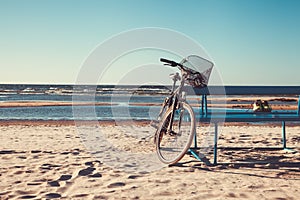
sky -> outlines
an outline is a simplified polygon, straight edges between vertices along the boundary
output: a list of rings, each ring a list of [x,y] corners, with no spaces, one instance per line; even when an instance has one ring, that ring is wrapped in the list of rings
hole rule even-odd
[[[169,0],[49,0],[0,0],[0,83],[45,83],[58,84],[75,83],[83,64],[93,50],[102,43],[113,36],[123,32],[138,28],[153,27],[164,28],[176,31],[185,35],[200,44],[205,50],[213,61],[225,85],[300,85],[300,1],[296,0],[190,0],[185,1]],[[123,63],[122,68],[128,67],[130,63]],[[131,83],[135,84],[135,78],[131,77]],[[115,78],[111,77],[111,83],[114,83]],[[160,55],[154,52],[155,57]]]

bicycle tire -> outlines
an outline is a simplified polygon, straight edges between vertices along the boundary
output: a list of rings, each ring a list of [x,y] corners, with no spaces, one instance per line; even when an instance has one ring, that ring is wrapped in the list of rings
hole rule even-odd
[[[184,102],[181,102],[179,108],[176,108],[173,121],[172,128],[175,131],[172,133],[166,133],[170,120],[171,115],[173,110],[170,108],[167,110],[160,123],[156,133],[155,143],[156,145],[156,150],[159,160],[164,163],[169,165],[174,164],[181,160],[188,150],[189,149],[194,138],[195,130],[195,116],[192,107],[188,104]]]

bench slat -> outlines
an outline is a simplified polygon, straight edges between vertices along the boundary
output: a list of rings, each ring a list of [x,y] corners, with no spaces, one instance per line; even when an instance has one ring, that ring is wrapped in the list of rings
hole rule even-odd
[[[190,86],[185,86],[184,89],[187,93],[189,95],[300,95],[300,86],[210,86],[203,88],[193,88]]]
[[[214,123],[221,122],[276,122],[289,121],[300,122],[300,118],[299,116],[294,114],[290,115],[291,114],[273,115],[268,115],[270,116],[264,115],[254,115],[256,114],[250,115],[234,115],[228,114],[230,115],[208,115],[204,117],[202,116],[196,116],[197,119],[201,122],[210,122]]]

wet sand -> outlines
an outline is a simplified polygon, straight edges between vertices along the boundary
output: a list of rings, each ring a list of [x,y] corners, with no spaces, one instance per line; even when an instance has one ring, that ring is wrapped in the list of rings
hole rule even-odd
[[[267,100],[274,111],[275,110],[297,110],[297,104],[298,98],[286,97],[283,98],[279,97],[241,97],[237,98],[229,97],[225,99],[223,98],[208,98],[208,102],[212,102],[215,104],[208,103],[208,107],[230,108],[251,109],[253,104],[248,102],[253,102],[258,99]],[[19,107],[32,107],[55,106],[113,106],[118,104],[114,102],[74,102],[52,101],[15,101],[11,102],[7,101],[8,102],[0,102],[0,108]],[[128,105],[135,106],[161,106],[161,103],[130,103],[129,101]],[[200,104],[193,103],[192,106],[196,107],[200,107]],[[272,104],[273,101],[283,102],[279,104]],[[190,98],[191,100],[195,100],[200,101],[200,98]],[[291,102],[294,104],[286,104]]]

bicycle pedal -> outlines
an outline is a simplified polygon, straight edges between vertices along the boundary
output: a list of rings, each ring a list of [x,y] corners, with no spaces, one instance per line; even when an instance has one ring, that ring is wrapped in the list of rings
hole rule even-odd
[[[168,134],[171,136],[177,136],[179,134],[177,133],[173,131],[172,131]]]

